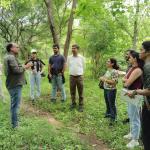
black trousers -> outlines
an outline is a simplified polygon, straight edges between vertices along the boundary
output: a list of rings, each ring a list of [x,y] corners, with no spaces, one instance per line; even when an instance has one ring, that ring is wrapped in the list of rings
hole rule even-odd
[[[144,150],[150,150],[150,110],[148,110],[146,104],[143,106],[142,113],[142,139],[144,146]]]

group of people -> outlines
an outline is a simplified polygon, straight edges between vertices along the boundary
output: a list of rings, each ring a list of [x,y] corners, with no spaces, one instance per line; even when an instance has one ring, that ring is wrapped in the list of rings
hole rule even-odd
[[[150,133],[149,129],[150,125],[150,41],[146,41],[144,42],[143,42],[139,53],[134,50],[128,50],[125,57],[128,64],[128,67],[126,72],[125,75],[122,80],[123,82],[123,88],[126,88],[126,92],[125,95],[126,95],[131,99],[131,102],[128,101],[128,106],[127,110],[130,124],[130,132],[126,135],[123,137],[126,139],[132,140],[126,145],[128,148],[134,148],[134,147],[139,145],[139,142],[138,142],[141,130],[141,125],[142,127],[142,138],[144,146],[144,150],[149,150],[150,148]],[[119,71],[119,67],[117,64],[117,60],[113,58],[109,58],[106,64],[107,68],[107,70],[104,76],[100,77],[100,81],[103,82],[104,93],[104,97],[106,105],[106,112],[104,117],[106,118],[110,118],[110,125],[112,125],[116,121],[117,115],[116,104],[115,106],[117,89],[116,87],[118,80],[119,75],[125,74]],[[136,101],[135,96],[136,95],[143,95],[143,97],[144,101],[143,106],[137,105],[134,103],[132,101]],[[142,113],[141,110],[141,106],[142,108]]]
[[[27,69],[29,73],[30,89],[30,96],[33,103],[34,104],[36,100],[40,97],[41,93],[41,77],[43,73],[43,67],[45,64],[42,60],[38,58],[37,54],[37,50],[33,49],[31,51],[31,55],[28,61],[23,65],[18,61],[17,56],[19,52],[19,46],[15,43],[9,43],[6,47],[7,53],[5,57],[4,58],[4,69],[6,77],[6,88],[7,88],[10,95],[11,101],[11,119],[12,127],[15,128],[18,126],[18,118],[17,113],[20,105],[22,86],[27,83],[26,82],[24,74],[24,73]],[[53,50],[54,54],[49,58],[48,73],[48,77],[51,83],[52,87],[51,98],[51,102],[55,103],[56,101],[56,95],[58,90],[61,91],[61,102],[65,102],[66,100],[66,96],[64,84],[65,81],[64,74],[67,65],[69,69],[70,79],[70,92],[72,101],[71,104],[70,108],[71,110],[75,108],[76,108],[76,88],[78,89],[79,99],[79,105],[78,110],[83,113],[83,76],[85,64],[85,60],[83,56],[81,56],[78,52],[80,47],[76,44],[72,45],[72,55],[68,57],[67,63],[64,57],[64,56],[60,54],[59,47],[58,43],[53,45]],[[2,84],[0,84],[1,89],[2,89]],[[1,95],[2,96],[3,96],[1,91],[0,89]]]
[[[123,85],[127,90],[126,95],[134,99],[135,95],[144,95],[144,102],[142,110],[142,120],[140,117],[140,107],[137,106],[131,103],[128,103],[128,114],[130,122],[130,133],[123,137],[131,140],[127,145],[128,148],[132,148],[139,145],[138,141],[140,134],[141,124],[142,126],[142,137],[145,150],[149,150],[150,146],[150,133],[149,129],[150,123],[150,41],[146,41],[142,43],[141,52],[139,53],[133,50],[128,50],[127,52],[126,59],[128,63],[128,68],[126,73],[119,72],[119,67],[116,59],[112,58],[108,59],[106,64],[107,70],[104,76],[100,77],[100,81],[103,82],[104,93],[104,97],[106,105],[106,109],[105,118],[110,118],[110,125],[113,125],[117,118],[117,111],[115,103],[116,102],[116,98],[118,78],[120,74],[125,74],[123,79]],[[4,59],[4,64],[6,79],[6,86],[10,95],[11,101],[11,119],[12,127],[15,128],[18,126],[18,120],[17,113],[19,106],[21,98],[21,93],[22,87],[26,82],[24,76],[24,72],[29,69],[30,75],[30,93],[31,99],[34,103],[36,101],[36,97],[40,97],[41,92],[40,87],[41,76],[43,73],[43,67],[45,63],[37,57],[37,52],[35,49],[31,50],[31,58],[23,65],[20,64],[17,58],[18,53],[19,49],[18,45],[14,43],[9,43],[6,47],[7,53]],[[76,100],[76,89],[77,87],[79,98],[79,102],[78,111],[83,113],[83,87],[83,77],[85,66],[85,58],[79,54],[79,46],[76,44],[72,45],[72,55],[67,58],[67,62],[64,56],[60,54],[59,48],[59,44],[53,44],[53,50],[54,54],[49,58],[48,71],[48,77],[50,82],[52,86],[51,97],[51,102],[55,103],[57,91],[61,91],[61,101],[62,103],[66,101],[66,95],[64,83],[65,83],[64,73],[67,67],[69,70],[70,81],[69,79],[70,87],[71,102],[70,109],[72,110],[77,107]],[[37,87],[37,91],[35,96],[35,84]],[[0,84],[1,87],[1,81]]]

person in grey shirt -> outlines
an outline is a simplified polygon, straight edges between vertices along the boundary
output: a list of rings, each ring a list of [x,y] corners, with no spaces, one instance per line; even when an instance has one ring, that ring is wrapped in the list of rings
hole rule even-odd
[[[150,148],[150,41],[146,41],[142,43],[141,51],[140,53],[140,57],[145,63],[143,69],[143,89],[138,89],[133,91],[129,91],[128,94],[128,96],[133,97],[138,94],[139,95],[143,95],[144,97],[144,104],[142,110],[142,122],[141,120],[142,126],[142,138],[144,146],[144,150],[149,150]]]
[[[5,57],[4,58],[4,67],[6,79],[6,88],[7,88],[10,95],[11,103],[11,122],[13,128],[16,128],[18,125],[18,120],[17,113],[19,108],[20,100],[21,100],[22,86],[26,83],[25,80],[24,74],[25,70],[31,67],[32,65],[33,64],[29,63],[25,65],[21,65],[18,60],[17,57],[17,56],[19,52],[19,46],[15,43],[9,43],[6,47],[7,53]]]

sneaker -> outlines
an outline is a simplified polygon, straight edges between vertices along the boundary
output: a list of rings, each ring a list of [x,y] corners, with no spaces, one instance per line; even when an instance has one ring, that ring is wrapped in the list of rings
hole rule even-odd
[[[128,140],[132,139],[132,134],[130,133],[124,136],[125,139],[130,139]]]
[[[32,99],[32,105],[35,105],[35,99]]]
[[[64,103],[66,101],[62,99],[61,102]]]
[[[83,112],[83,106],[79,106],[78,110],[79,112]]]
[[[127,148],[131,148],[131,149],[135,147],[135,146],[139,146],[139,144],[138,140],[131,140],[126,146]]]
[[[76,108],[76,104],[71,104],[70,106],[70,110],[74,110],[72,109]]]
[[[56,99],[51,99],[52,104],[53,103],[56,103]]]
[[[110,118],[112,116],[109,114],[105,114],[104,118]]]

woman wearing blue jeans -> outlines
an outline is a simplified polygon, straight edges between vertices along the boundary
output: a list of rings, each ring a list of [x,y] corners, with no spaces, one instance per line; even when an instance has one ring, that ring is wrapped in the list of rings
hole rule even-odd
[[[143,72],[141,68],[143,67],[143,63],[142,60],[139,59],[139,53],[136,52],[132,50],[130,52],[129,62],[131,65],[132,66],[128,71],[126,75],[123,80],[124,84],[124,85],[128,90],[132,90],[141,89],[142,87],[142,74]],[[129,148],[134,148],[134,147],[139,145],[138,139],[139,139],[141,125],[140,120],[140,106],[135,105],[130,103],[128,103],[128,112],[130,123],[130,133],[124,136],[124,138],[132,140],[127,144],[128,149]]]
[[[117,91],[116,86],[118,79],[118,71],[117,71],[119,68],[117,64],[117,62],[114,58],[110,58],[110,60],[109,58],[106,64],[107,68],[107,70],[104,76],[100,77],[100,79],[103,83],[104,81],[104,96],[106,105],[106,109],[105,118],[110,118],[110,125],[114,124],[113,123],[116,119],[117,114],[115,102],[116,102],[116,95]]]

